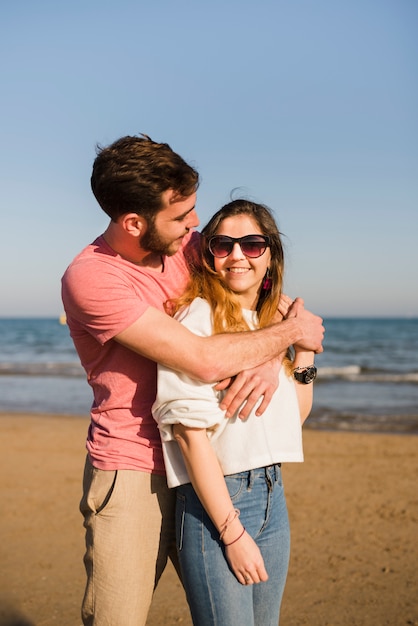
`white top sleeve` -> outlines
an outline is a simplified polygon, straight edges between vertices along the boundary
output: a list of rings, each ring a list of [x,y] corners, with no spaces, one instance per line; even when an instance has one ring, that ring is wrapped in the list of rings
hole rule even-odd
[[[212,385],[195,380],[186,375],[159,364],[158,371],[157,395],[153,408],[153,414],[160,429],[162,440],[167,441],[172,439],[171,425],[180,423],[189,427],[210,429],[217,426],[225,417],[225,413],[219,407],[220,394],[214,390]],[[208,336],[212,334],[210,308],[207,302],[198,298],[177,317],[181,323],[194,333],[201,336]]]

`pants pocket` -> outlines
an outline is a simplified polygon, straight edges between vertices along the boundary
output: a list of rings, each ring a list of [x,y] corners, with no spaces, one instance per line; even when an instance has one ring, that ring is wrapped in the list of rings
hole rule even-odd
[[[85,466],[83,481],[83,496],[80,505],[80,510],[84,515],[92,513],[96,515],[103,511],[108,504],[114,491],[117,477],[117,470],[101,470],[94,467],[87,458]]]

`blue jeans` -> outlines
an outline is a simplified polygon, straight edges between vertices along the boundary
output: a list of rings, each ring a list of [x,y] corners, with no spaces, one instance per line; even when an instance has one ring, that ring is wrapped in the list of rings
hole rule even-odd
[[[287,574],[290,550],[290,537],[288,517],[280,466],[274,465],[224,477],[234,506],[241,511],[240,520],[260,548],[269,577],[268,581],[248,586],[241,585],[231,570],[226,559],[223,544],[219,539],[219,534],[201,504],[191,484],[183,485],[177,488],[176,517],[176,540],[183,580],[194,626],[278,626],[280,607]]]

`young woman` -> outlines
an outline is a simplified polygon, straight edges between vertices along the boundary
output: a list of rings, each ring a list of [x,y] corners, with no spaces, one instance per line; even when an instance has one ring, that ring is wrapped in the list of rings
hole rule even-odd
[[[266,411],[260,417],[255,412],[243,421],[237,415],[228,419],[219,406],[221,394],[208,385],[158,365],[158,391],[153,410],[161,433],[169,487],[177,487],[176,531],[178,549],[184,584],[194,624],[198,626],[277,626],[288,566],[290,543],[288,518],[281,474],[281,462],[303,462],[301,427],[312,407],[312,382],[316,374],[313,352],[302,351],[295,345],[292,353],[285,356],[279,375],[279,385]],[[178,319],[196,334],[203,335],[260,328],[270,324],[280,308],[284,263],[280,233],[269,209],[265,206],[244,200],[234,200],[216,213],[202,231],[203,267],[193,277],[187,292],[176,304]]]

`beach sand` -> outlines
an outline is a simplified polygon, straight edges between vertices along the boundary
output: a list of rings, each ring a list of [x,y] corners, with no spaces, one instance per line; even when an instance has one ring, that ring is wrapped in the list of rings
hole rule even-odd
[[[282,607],[281,626],[391,626],[418,625],[418,437],[408,436],[326,432],[304,429],[305,464],[287,464],[283,469],[292,533],[292,552],[289,574]],[[1,495],[0,536],[0,626],[80,626],[79,610],[84,584],[83,554],[84,534],[78,507],[85,453],[84,444],[88,423],[86,418],[54,416],[4,415],[0,417],[0,481]],[[156,592],[148,621],[149,626],[175,625],[190,626],[191,622],[182,588],[172,568],[168,567]]]

